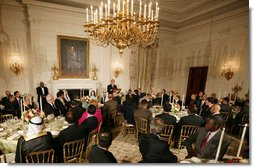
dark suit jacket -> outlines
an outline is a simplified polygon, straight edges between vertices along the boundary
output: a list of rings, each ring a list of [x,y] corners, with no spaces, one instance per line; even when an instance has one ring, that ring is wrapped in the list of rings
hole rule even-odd
[[[204,107],[203,105],[203,109],[202,107],[200,115],[205,119],[211,115],[211,110],[210,112],[211,108],[209,108],[209,107],[205,105]]]
[[[3,97],[1,100],[1,104],[4,106],[6,106],[6,103],[10,101],[9,100],[8,97]]]
[[[181,117],[178,123],[177,123],[174,131],[175,139],[178,140],[180,136],[182,126],[184,125],[188,125],[201,126],[205,123],[204,122],[203,118],[197,115],[190,115],[182,117]]]
[[[113,85],[113,87],[110,83],[107,87],[107,91],[108,93],[112,93],[114,89],[117,89],[117,85]]]
[[[60,99],[55,99],[55,105],[59,111],[60,114],[64,116],[66,115],[67,111],[67,110],[64,105]]]
[[[174,99],[174,103],[179,105],[181,109],[182,105],[182,101],[180,100],[179,100],[176,102]]]
[[[46,87],[44,87],[44,94],[43,94],[42,89],[40,86],[36,88],[37,93],[38,97],[38,103],[41,95],[42,96],[43,96],[42,99],[43,102],[44,100],[43,105],[46,99],[47,94],[48,96],[48,88]]]
[[[88,159],[89,161],[89,163],[117,163],[117,161],[115,157],[114,157],[112,153],[106,150],[99,148],[98,145],[93,145],[91,149],[91,151]]]
[[[129,105],[122,105],[119,110],[119,111],[123,113],[125,121],[126,119],[128,124],[132,124],[135,125],[134,112],[135,111],[134,107],[133,107]]]
[[[159,118],[163,120],[164,122],[164,124],[173,125],[175,126],[176,124],[176,117],[171,115],[167,113],[161,113],[163,114],[159,114],[155,116],[155,118]]]
[[[226,112],[231,113],[232,111],[232,107],[231,107],[227,104],[221,104],[220,107],[221,107],[220,112]]]
[[[82,122],[80,126],[83,131],[85,134],[85,136],[89,136],[87,135],[92,131],[97,128],[98,124],[98,121],[96,117],[94,116],[90,116],[92,117],[89,117]]]
[[[169,98],[170,97],[166,94],[163,94],[163,105],[167,103]]]
[[[201,150],[201,144],[202,142],[205,138],[208,132],[204,127],[202,127],[194,134],[193,134],[188,138],[186,140],[185,145],[186,143],[186,148],[188,152],[189,155],[193,155],[192,154],[193,147],[192,149],[192,144],[195,143],[195,147],[196,157],[202,158],[205,159],[212,159],[214,160],[216,155],[219,142],[221,134],[222,131],[220,129],[206,144],[203,150]],[[231,142],[230,143],[230,139],[225,133],[222,144],[221,149],[219,156],[219,160],[222,160],[223,157],[227,150],[227,149]]]
[[[58,143],[55,143],[55,148],[57,155],[56,154],[58,162],[63,162],[63,147],[64,143],[73,141],[83,139],[85,139],[84,131],[83,131],[81,127],[80,127],[76,124],[72,124],[74,125],[71,125],[67,128],[61,131],[58,138]]]
[[[169,149],[169,146],[167,142],[165,141],[160,140],[158,136],[150,133],[151,134],[141,134],[139,137],[139,148],[143,158],[143,161],[141,162],[148,163],[176,163],[177,161],[177,157],[174,155],[172,153]]]
[[[46,116],[51,114],[55,114],[53,115],[56,116],[60,115],[60,114],[57,108],[56,109],[56,105],[54,108],[51,104],[50,105],[47,101],[44,107],[44,111]]]

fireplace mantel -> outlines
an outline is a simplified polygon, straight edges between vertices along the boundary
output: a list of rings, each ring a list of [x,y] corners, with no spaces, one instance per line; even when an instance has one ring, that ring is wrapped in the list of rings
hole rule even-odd
[[[89,89],[89,93],[93,90],[99,89],[98,88],[98,81],[93,80],[89,79],[61,79],[57,80],[53,80],[50,84],[51,84],[51,91],[54,96],[56,96],[56,94],[59,90],[68,89]]]

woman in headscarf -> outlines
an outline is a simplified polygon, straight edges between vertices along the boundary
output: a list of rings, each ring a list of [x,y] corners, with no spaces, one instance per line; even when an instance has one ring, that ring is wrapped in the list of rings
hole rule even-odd
[[[26,163],[25,156],[29,153],[38,151],[42,151],[46,150],[53,149],[53,138],[51,133],[49,132],[43,132],[44,125],[43,124],[43,118],[39,117],[40,116],[36,116],[30,119],[27,133],[23,136],[21,136],[18,140],[16,151],[15,160],[16,163]]]

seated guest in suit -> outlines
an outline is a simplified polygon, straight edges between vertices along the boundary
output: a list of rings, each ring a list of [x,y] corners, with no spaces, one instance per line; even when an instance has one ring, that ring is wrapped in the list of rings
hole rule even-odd
[[[179,140],[181,132],[181,129],[183,125],[187,125],[200,126],[204,125],[204,121],[205,122],[202,117],[201,117],[196,114],[198,109],[196,108],[198,107],[192,106],[190,108],[189,106],[188,112],[188,116],[185,116],[181,117],[174,130],[175,140],[175,146],[177,149],[177,143]]]
[[[214,93],[212,93],[211,96],[213,99],[213,103],[216,104],[218,103],[218,99],[216,98],[216,94]]]
[[[69,106],[70,104],[69,111],[72,111],[74,116],[74,121],[77,125],[80,118],[81,118],[83,114],[86,110],[86,109],[82,107],[82,102],[74,100],[72,100],[71,102],[70,100]]]
[[[226,112],[231,113],[232,111],[232,107],[229,106],[229,98],[228,97],[224,97],[221,102],[220,107],[220,112]]]
[[[211,107],[212,107],[214,103],[214,99],[212,97],[208,97],[205,101],[205,105],[206,105],[203,109],[202,107],[201,114],[200,115],[205,119],[211,115]]]
[[[195,134],[193,134],[188,138],[187,138],[185,143],[188,154],[185,158],[196,157],[204,159],[209,159],[214,160],[217,152],[218,145],[220,140],[221,132],[221,126],[222,128],[224,122],[222,118],[217,115],[208,118],[205,127],[201,127]],[[230,139],[225,133],[224,136],[222,143],[221,150],[219,156],[219,160],[222,160],[223,157],[226,152],[228,147],[230,144]],[[192,144],[195,144],[195,148],[193,150]]]
[[[178,104],[180,106],[180,110],[182,107],[182,101],[180,100],[180,96],[179,95],[175,95],[174,98],[174,104]]]
[[[195,106],[197,103],[196,99],[196,95],[194,94],[192,94],[189,101],[188,100],[188,104],[186,101],[186,106],[190,107],[191,106]]]
[[[171,103],[169,104],[173,103],[173,101],[174,91],[172,90],[169,91],[168,103]]]
[[[6,90],[5,93],[6,96],[1,99],[1,104],[4,106],[6,106],[6,104],[9,100],[9,95],[10,97],[11,93],[9,90]]]
[[[95,106],[91,104],[90,106],[89,104],[87,111],[88,111],[88,115],[86,119],[80,124],[80,126],[83,130],[84,131],[86,136],[88,136],[88,134],[92,131],[97,128],[98,124],[98,120],[97,119],[94,115],[96,111],[96,106]]]
[[[74,117],[73,112],[69,111],[69,113],[68,111],[65,117],[65,120],[68,122],[69,126],[65,129],[61,131],[58,138],[59,142],[60,143],[56,143],[55,145],[57,156],[56,154],[58,162],[63,162],[63,147],[64,143],[81,139],[83,139],[85,135],[84,136],[84,132],[81,127],[78,126],[75,122],[75,115]]]
[[[88,156],[89,163],[117,163],[117,161],[113,154],[112,153],[108,151],[108,149],[112,143],[113,137],[113,135],[110,129],[105,128],[101,128],[98,134],[98,144],[96,144],[91,147],[91,151],[89,157]]]
[[[159,135],[162,131],[164,128],[163,124],[164,124],[163,120],[162,120],[158,118],[154,118],[150,123],[150,134],[141,134],[139,137],[139,148],[142,155],[143,160],[140,162],[147,163],[176,163],[177,161],[177,157],[174,155],[172,153],[169,149],[169,144],[165,141],[159,139]]]
[[[220,105],[218,104],[213,104],[213,106],[211,108],[211,115],[214,116],[214,115],[218,115],[223,118],[223,117],[220,113]]]
[[[27,135],[21,136],[18,140],[18,141],[16,149],[15,162],[18,163],[26,163],[25,157],[28,153],[53,149],[53,141],[52,134],[49,132],[43,132],[44,127],[43,124],[43,120],[41,117],[37,116],[32,118],[31,118],[29,122],[28,130],[26,134]]]
[[[24,104],[23,102],[24,110],[25,111],[35,108],[31,105],[30,98],[29,96],[25,96],[24,99]]]
[[[196,114],[200,115],[202,110],[208,107],[206,106],[205,102],[206,98],[207,100],[207,95],[203,94],[201,101],[200,99],[197,100],[197,104],[196,105],[198,108],[198,113]]]
[[[114,90],[118,89],[117,88],[117,85],[115,85],[115,80],[113,79],[111,79],[111,85],[110,83],[107,87],[107,92],[110,94],[112,94]]]
[[[98,102],[96,100],[92,100],[91,99],[90,104],[95,106],[96,107],[96,111],[95,111],[94,115],[97,119],[98,120],[98,124],[96,130],[97,133],[99,128],[99,127],[102,120],[102,113],[100,109],[99,107],[98,109]],[[78,125],[81,125],[84,120],[88,118],[89,114],[88,116],[88,110],[86,110],[79,119],[78,121]]]
[[[141,102],[141,103],[140,107],[136,110],[135,109],[134,116],[135,119],[139,118],[143,118],[147,120],[148,122],[148,126],[150,122],[153,118],[152,116],[152,112],[147,109],[148,103],[146,99],[143,99]]]
[[[59,111],[58,110],[54,103],[54,101],[55,101],[53,96],[49,94],[49,95],[46,96],[46,100],[47,100],[46,104],[44,106],[44,111],[46,116],[51,115],[49,114],[54,114],[54,116],[56,116],[60,115]]]
[[[64,97],[64,92],[63,91],[59,91],[58,93],[57,91],[57,99],[55,99],[55,105],[59,111],[60,115],[61,115],[65,116],[67,112],[67,110],[65,106]]]
[[[159,118],[163,120],[164,122],[164,124],[173,125],[175,126],[176,124],[176,117],[172,115],[169,114],[169,113],[171,110],[171,106],[170,104],[166,104],[163,106],[163,110],[162,114],[159,114],[155,116],[155,118]]]
[[[108,98],[107,93],[109,92],[103,92],[101,100],[101,104],[106,104],[104,103],[108,101],[108,100],[107,96]]]
[[[135,109],[132,105],[131,107],[131,102],[127,101],[125,101],[122,106],[120,106],[119,110],[122,114],[123,112],[124,118],[126,121],[127,119],[127,124],[130,124],[135,125],[134,115]]]
[[[5,102],[5,106],[4,109],[6,113],[15,115],[15,97],[13,95],[9,95],[8,100],[9,98],[9,100]]]
[[[109,99],[104,105],[105,113],[103,115],[103,119],[109,120],[108,121],[111,126],[115,125],[114,124],[114,118],[117,112],[117,101],[113,100],[113,96],[112,94],[108,94],[108,99]]]

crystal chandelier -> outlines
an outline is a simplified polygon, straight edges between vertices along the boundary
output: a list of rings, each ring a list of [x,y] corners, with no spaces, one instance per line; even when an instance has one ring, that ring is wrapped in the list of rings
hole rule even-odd
[[[155,9],[152,9],[152,2],[142,5],[142,0],[140,0],[139,9],[139,14],[135,13],[133,9],[133,0],[118,0],[117,3],[113,3],[113,8],[111,11],[111,1],[109,0],[104,4],[102,1],[99,8],[94,10],[92,5],[90,9],[86,8],[86,19],[85,30],[88,34],[90,39],[97,45],[105,47],[111,44],[117,47],[119,50],[120,55],[122,55],[125,48],[135,44],[140,44],[144,47],[146,47],[151,44],[152,44],[158,32],[159,23],[158,19],[159,13],[158,1],[155,5]]]

